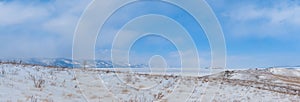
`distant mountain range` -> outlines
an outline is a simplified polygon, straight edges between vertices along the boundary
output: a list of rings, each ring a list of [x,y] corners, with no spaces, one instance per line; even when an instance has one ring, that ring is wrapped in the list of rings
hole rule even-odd
[[[5,62],[13,62],[25,64],[31,64],[45,66],[63,67],[66,68],[79,68],[83,67],[94,68],[130,68],[141,68],[148,67],[148,65],[144,64],[138,64],[134,65],[130,64],[115,64],[115,67],[111,61],[100,60],[90,61],[81,62],[79,61],[72,61],[72,59],[62,58],[29,58],[27,59],[3,59],[0,61]]]
[[[75,61],[71,60],[73,59],[61,58],[24,58],[20,59],[14,58],[10,58],[12,59],[0,59],[1,62],[13,62],[25,64],[30,64],[44,66],[62,67],[67,68],[81,68],[85,67],[90,68],[144,68],[149,67],[148,65],[144,64],[114,64],[110,61],[104,60],[86,61],[85,62]],[[300,65],[296,66],[282,66],[264,67],[265,68],[289,68],[293,69],[294,68],[299,69],[300,67]],[[208,67],[204,68],[206,69],[210,68]]]

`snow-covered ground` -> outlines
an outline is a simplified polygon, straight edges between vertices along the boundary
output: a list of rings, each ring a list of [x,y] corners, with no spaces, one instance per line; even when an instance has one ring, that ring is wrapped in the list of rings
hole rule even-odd
[[[81,102],[85,101],[96,102],[107,102],[126,101],[133,102],[137,101],[141,102],[152,101],[161,101],[180,102],[185,101],[196,102],[200,101],[233,102],[243,101],[266,102],[272,102],[276,101],[281,102],[300,102],[300,70],[293,68],[275,68],[261,69],[239,70],[233,70],[217,73],[211,75],[205,76],[205,73],[201,76],[179,76],[170,74],[166,75],[155,73],[151,74],[143,73],[130,73],[123,71],[115,71],[104,69],[69,69],[44,67],[40,66],[8,64],[0,64],[0,102],[41,102],[64,102],[68,101],[73,102]]]

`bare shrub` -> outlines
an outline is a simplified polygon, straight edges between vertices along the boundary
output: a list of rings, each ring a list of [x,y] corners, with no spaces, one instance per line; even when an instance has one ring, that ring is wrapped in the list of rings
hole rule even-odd
[[[163,98],[165,96],[161,93],[163,92],[159,92],[159,93],[154,95],[154,98],[157,100],[159,100]]]
[[[132,82],[132,76],[130,75],[126,75],[125,80],[126,83]]]
[[[34,75],[30,75],[31,80],[33,80],[34,86],[37,88],[43,88],[41,87],[45,84],[45,80],[41,78],[38,78]]]
[[[66,80],[64,80],[61,85],[61,87],[65,87]]]
[[[230,71],[226,70],[224,73],[224,77],[228,78],[233,76],[232,73],[233,75],[234,71]]]
[[[37,80],[35,80],[34,83],[36,88],[41,88],[42,86],[45,82],[45,80],[41,79]]]
[[[1,71],[1,75],[5,75],[5,73],[6,73],[4,68],[2,67]]]
[[[40,67],[36,67],[36,71],[38,72],[42,69]]]
[[[148,99],[148,98],[144,96],[144,93],[143,95],[139,97],[135,95],[136,96],[131,97],[128,101],[129,102],[151,102],[154,100]],[[121,100],[122,100],[122,99],[121,98]]]
[[[74,74],[72,79],[70,80],[76,80],[77,79],[75,74]]]
[[[37,98],[35,96],[31,96],[31,99],[30,97],[31,102],[37,102]]]

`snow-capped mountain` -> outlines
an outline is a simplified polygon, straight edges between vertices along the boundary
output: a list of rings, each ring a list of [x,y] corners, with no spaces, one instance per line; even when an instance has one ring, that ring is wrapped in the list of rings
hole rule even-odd
[[[29,58],[27,59],[2,59],[3,62],[13,62],[25,64],[30,64],[44,66],[52,66],[56,67],[71,68],[91,67],[95,68],[111,68],[115,67],[122,68],[143,68],[148,66],[144,64],[135,64],[137,65],[129,64],[114,64],[110,61],[101,60],[89,61],[77,61],[65,58]]]

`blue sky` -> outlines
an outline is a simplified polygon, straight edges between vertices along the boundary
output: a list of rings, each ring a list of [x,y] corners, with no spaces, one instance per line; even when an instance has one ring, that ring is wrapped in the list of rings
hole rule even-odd
[[[263,67],[287,65],[299,65],[300,47],[300,36],[298,27],[300,27],[300,2],[296,0],[243,0],[206,0],[211,7],[219,20],[224,32],[227,48],[227,66],[233,68]],[[70,1],[60,0],[0,0],[0,57],[5,58],[20,58],[39,57],[48,58],[65,57],[70,58],[72,54],[72,40],[76,25],[82,13],[90,2],[89,0],[74,0]],[[123,11],[111,18],[111,22],[108,22],[105,28],[105,32],[112,32],[119,29],[119,24],[132,16],[136,15],[136,11],[162,13],[174,18],[185,25],[193,27],[191,35],[196,42],[199,50],[201,61],[205,67],[209,65],[210,56],[209,52],[210,48],[204,33],[199,27],[194,27],[195,23],[183,12],[181,12],[174,8],[163,5],[147,4],[141,4]],[[170,64],[175,66],[178,61],[178,55],[175,48],[171,43],[164,39],[156,36],[148,36],[150,37],[139,39],[132,48],[133,57],[138,57],[134,61],[140,61],[142,63],[156,52],[155,54],[161,54],[166,57]],[[97,43],[97,57],[103,59],[107,59],[109,50],[109,41],[99,40]],[[112,34],[106,34],[103,38],[110,38]],[[162,10],[153,11],[153,7],[160,9]],[[201,36],[195,36],[194,32]],[[128,34],[136,32],[129,31]],[[126,37],[124,40],[128,40]],[[142,61],[140,58],[144,58]]]

